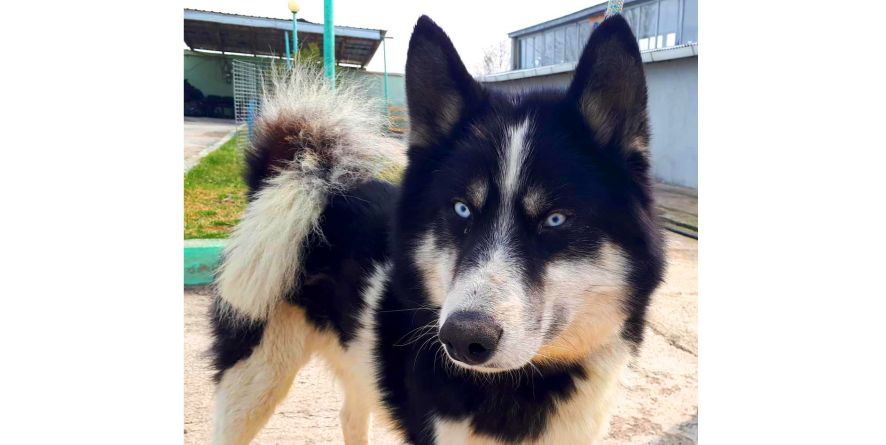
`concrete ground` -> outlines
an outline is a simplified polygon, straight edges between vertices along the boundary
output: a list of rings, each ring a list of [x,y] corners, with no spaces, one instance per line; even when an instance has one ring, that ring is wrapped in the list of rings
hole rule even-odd
[[[624,376],[621,396],[614,413],[605,445],[650,444],[663,445],[692,445],[697,443],[697,240],[667,231],[669,265],[665,283],[655,293],[650,310],[645,342],[637,359]],[[291,443],[296,444],[342,444],[343,440],[339,425],[338,412],[342,402],[342,391],[335,385],[331,374],[321,362],[313,361],[300,373],[287,399],[280,406],[254,443],[263,444]],[[212,387],[210,371],[204,353],[209,345],[208,323],[205,316],[210,299],[206,289],[184,289],[185,324],[185,444],[204,444],[210,441]],[[398,439],[379,425],[374,425],[372,433],[373,444],[399,444]]]
[[[697,194],[696,190],[659,183],[654,188],[657,207],[665,227],[670,230],[698,239]]]
[[[208,118],[184,117],[184,168],[185,172],[197,164],[202,157],[206,155],[226,142],[233,134],[237,127],[235,120]]]

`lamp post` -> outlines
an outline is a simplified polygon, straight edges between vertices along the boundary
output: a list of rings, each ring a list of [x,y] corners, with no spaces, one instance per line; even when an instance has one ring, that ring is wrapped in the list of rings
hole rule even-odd
[[[284,31],[285,51],[285,57],[288,70],[292,68],[292,61],[290,55],[290,50],[289,35],[288,31]]]
[[[383,73],[383,84],[385,103],[385,110],[388,121],[388,125],[390,128],[390,111],[388,89],[388,75],[386,63],[386,39],[392,39],[392,37],[385,36],[382,40],[383,52],[383,64],[384,68]]]
[[[297,46],[298,42],[297,31],[297,13],[300,9],[300,6],[293,0],[288,0],[288,7],[292,14],[292,48],[293,60],[297,57],[298,48]]]
[[[335,58],[334,54],[335,46],[333,10],[333,0],[324,0],[324,25],[323,54],[325,76],[330,82],[333,89],[335,86]]]

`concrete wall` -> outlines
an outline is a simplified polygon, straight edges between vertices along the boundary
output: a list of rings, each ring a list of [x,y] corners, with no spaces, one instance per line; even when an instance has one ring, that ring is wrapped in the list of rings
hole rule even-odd
[[[652,132],[651,146],[653,173],[656,179],[671,184],[693,188],[697,188],[698,107],[697,102],[697,56],[660,62],[644,64],[649,94],[649,113]],[[573,72],[563,73],[491,83],[487,86],[513,91],[538,88],[566,88],[573,77]]]
[[[233,89],[231,84],[226,82],[224,78],[224,66],[223,59],[219,57],[207,56],[186,53],[184,56],[184,79],[189,81],[190,84],[199,89],[206,95],[233,96]]]
[[[653,171],[656,177],[668,183],[698,189],[698,132],[697,57],[645,64],[649,101],[649,111],[652,130],[652,139],[651,143]]]

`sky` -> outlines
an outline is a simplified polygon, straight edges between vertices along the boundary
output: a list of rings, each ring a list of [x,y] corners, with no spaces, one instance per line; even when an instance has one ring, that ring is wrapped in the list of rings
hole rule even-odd
[[[461,0],[440,1],[414,0],[367,1],[363,0],[335,0],[334,9],[335,24],[340,25],[387,30],[387,36],[394,38],[387,41],[387,63],[389,72],[403,72],[411,29],[420,15],[427,14],[448,33],[469,71],[475,74],[481,62],[484,49],[508,39],[507,33],[568,14],[604,2],[597,0],[552,0],[545,2],[490,0],[465,1]],[[286,0],[184,0],[185,8],[258,16],[291,19]],[[317,23],[323,23],[323,0],[297,0],[300,6],[298,17]],[[380,47],[367,68],[372,71],[383,71],[382,51]]]

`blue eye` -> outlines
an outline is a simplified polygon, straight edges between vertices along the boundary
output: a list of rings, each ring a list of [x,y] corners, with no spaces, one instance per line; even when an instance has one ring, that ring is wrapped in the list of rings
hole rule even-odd
[[[549,215],[545,220],[544,225],[548,227],[556,227],[562,225],[566,220],[566,216],[561,213],[556,212]]]
[[[460,201],[456,201],[454,205],[454,209],[457,215],[462,218],[466,218],[470,217],[471,213],[470,209],[465,203]]]

